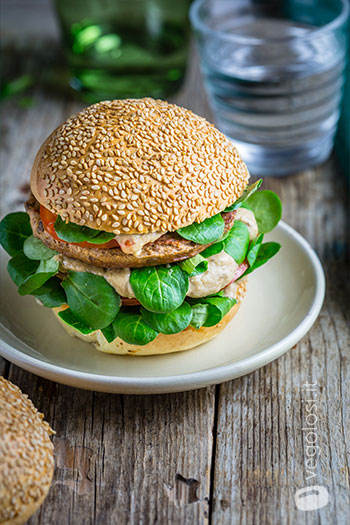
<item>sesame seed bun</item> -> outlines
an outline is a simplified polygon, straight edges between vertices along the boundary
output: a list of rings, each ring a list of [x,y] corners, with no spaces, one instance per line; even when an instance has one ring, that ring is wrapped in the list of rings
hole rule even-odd
[[[144,346],[129,344],[117,337],[111,344],[107,342],[100,330],[84,335],[62,321],[58,314],[62,307],[53,309],[54,314],[69,335],[74,336],[86,342],[92,343],[97,349],[103,352],[113,354],[141,356],[165,354],[188,350],[210,341],[222,331],[237,313],[246,292],[246,283],[246,279],[240,283],[236,292],[236,297],[238,301],[217,325],[210,327],[202,327],[198,330],[190,326],[180,333],[170,335],[160,334],[152,341]]]
[[[0,515],[0,524],[5,525],[19,525],[25,523],[41,504],[45,498],[51,484],[54,466],[53,446],[49,436],[54,433],[48,424],[43,419],[43,415],[38,412],[31,401],[19,388],[0,376]]]
[[[52,212],[71,222],[118,234],[136,234],[174,231],[195,222],[199,222],[220,212],[235,201],[242,193],[249,179],[247,168],[232,143],[210,123],[188,110],[163,101],[147,98],[109,101],[104,101],[89,107],[68,119],[51,134],[41,147],[34,162],[31,177],[31,188],[36,199]]]

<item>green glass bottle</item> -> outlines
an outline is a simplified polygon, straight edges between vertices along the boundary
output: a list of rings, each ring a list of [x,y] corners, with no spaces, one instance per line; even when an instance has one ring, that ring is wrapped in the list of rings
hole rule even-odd
[[[180,87],[184,76],[187,56],[189,33],[188,14],[189,0],[56,0],[55,4],[62,30],[65,51],[71,74],[71,86],[80,92],[85,102],[92,103],[104,99],[149,97],[164,98]]]

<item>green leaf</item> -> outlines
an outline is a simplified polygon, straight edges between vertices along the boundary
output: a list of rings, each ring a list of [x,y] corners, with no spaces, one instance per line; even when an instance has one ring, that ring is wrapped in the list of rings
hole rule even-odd
[[[199,244],[208,244],[214,242],[220,238],[223,234],[225,226],[225,223],[220,213],[214,216],[204,220],[203,222],[199,223],[194,222],[194,223],[186,227],[178,229],[177,233],[184,238],[192,241]]]
[[[19,253],[13,257],[8,263],[7,269],[10,276],[14,282],[18,287],[23,282],[31,275],[35,273],[39,265],[38,261],[31,260],[26,257],[23,253]]]
[[[191,306],[188,303],[184,302],[176,310],[164,314],[154,313],[147,310],[141,307],[141,315],[146,324],[158,332],[165,334],[173,334],[178,333],[186,329],[191,322],[192,314]]]
[[[71,222],[66,223],[58,216],[55,222],[55,230],[58,237],[62,240],[67,242],[78,243],[87,241],[88,242],[96,244],[102,244],[114,238],[115,234],[92,229],[86,226],[81,226]]]
[[[129,344],[141,345],[145,345],[155,339],[159,335],[158,332],[146,324],[141,315],[137,312],[124,309],[119,312],[119,313],[113,323],[113,325],[116,335]]]
[[[247,256],[247,260],[249,264],[249,266],[253,266],[255,262],[261,245],[263,240],[264,234],[260,234],[257,238],[253,240],[250,244]]]
[[[69,272],[68,277],[61,283],[67,295],[67,302],[73,313],[81,322],[95,329],[105,328],[115,319],[120,307],[120,297],[116,292],[113,287],[109,285],[103,277],[84,272]]]
[[[115,238],[115,234],[113,233],[102,231],[100,231],[96,236],[88,240],[89,243],[94,244],[103,244]]]
[[[54,275],[58,272],[59,266],[59,262],[53,258],[41,261],[37,269],[35,274],[28,277],[19,285],[18,292],[21,296],[31,294],[40,287]]]
[[[108,343],[110,343],[114,341],[116,339],[117,335],[115,332],[113,325],[113,323],[111,323],[111,324],[101,330],[101,331],[103,334]]]
[[[208,327],[214,326],[220,322],[223,318],[237,302],[236,300],[228,297],[222,297],[218,296],[216,297],[209,297],[204,300],[204,304],[208,304],[209,309],[208,310],[208,317],[203,326]]]
[[[220,241],[218,242],[213,244],[204,250],[201,254],[203,257],[208,258],[213,255],[215,255],[219,253],[224,249],[224,245],[222,241]]]
[[[177,265],[169,266],[160,266],[137,268],[131,269],[130,283],[136,297],[143,307],[152,312],[159,313],[166,313],[174,310],[182,304],[188,290],[189,282],[188,274],[186,273]]]
[[[241,196],[230,206],[225,209],[224,212],[230,212],[240,207],[246,199],[247,199],[254,193],[259,189],[263,181],[261,178],[254,183],[246,187],[243,192]]]
[[[49,259],[45,260],[41,260],[39,266],[37,270],[37,273],[57,273],[59,269],[59,262],[54,256]]]
[[[230,230],[227,231],[222,235],[218,241],[209,246],[203,251],[199,254],[203,257],[208,258],[213,255],[215,255],[219,253],[224,249],[224,245],[223,241],[230,235]]]
[[[189,299],[192,305],[196,305],[200,304],[207,305],[207,317],[203,323],[203,326],[210,327],[218,324],[234,305],[237,301],[234,299],[217,295],[208,297],[196,299]],[[205,315],[203,309],[202,315]],[[200,312],[198,310],[198,315]]]
[[[38,238],[33,235],[29,236],[24,242],[23,247],[24,254],[30,259],[37,260],[44,260],[49,259],[59,252],[53,250],[49,248]]]
[[[258,226],[259,233],[268,233],[277,225],[282,215],[282,204],[277,194],[269,190],[264,190],[251,195],[246,202],[248,208],[251,209],[254,213]]]
[[[249,242],[249,231],[247,226],[242,221],[236,220],[233,225],[227,238],[223,242],[224,249],[239,265],[243,262],[246,256],[248,250]]]
[[[14,212],[5,216],[0,223],[0,243],[9,255],[13,256],[23,251],[23,245],[26,238],[32,235],[32,231],[28,214],[24,212]]]
[[[58,316],[67,324],[78,331],[85,335],[91,334],[94,330],[94,329],[88,326],[79,320],[73,313],[70,308],[66,308],[68,309],[63,310],[58,313]]]
[[[195,256],[181,262],[177,263],[183,271],[189,274],[190,277],[197,275],[204,272],[208,269],[208,261],[200,254],[195,255]]]
[[[209,311],[209,306],[206,304],[201,304],[200,303],[192,305],[192,313],[191,326],[192,326],[197,329],[201,328],[207,320],[208,319]]]
[[[52,308],[57,307],[67,303],[66,295],[61,285],[61,280],[56,277],[51,277],[47,282],[34,292],[35,297],[40,300],[44,307]]]
[[[281,247],[281,245],[275,242],[267,242],[269,243],[262,244],[258,252],[257,258],[252,266],[248,268],[241,278],[242,278],[266,263],[270,259],[277,254]]]

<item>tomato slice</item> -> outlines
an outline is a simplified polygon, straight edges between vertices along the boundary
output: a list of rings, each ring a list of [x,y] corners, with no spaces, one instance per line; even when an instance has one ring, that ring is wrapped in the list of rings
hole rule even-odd
[[[54,239],[61,242],[65,242],[68,244],[73,244],[77,246],[84,247],[100,249],[107,249],[114,248],[119,246],[118,242],[114,239],[111,240],[103,244],[95,244],[87,242],[75,243],[69,243],[66,241],[64,241],[58,237],[55,231],[54,225],[57,217],[57,215],[53,213],[42,205],[40,205],[40,215],[45,231],[51,235]]]
[[[244,262],[239,265],[234,274],[231,282],[238,280],[238,278],[242,276],[244,272],[248,269],[249,265],[246,259]]]

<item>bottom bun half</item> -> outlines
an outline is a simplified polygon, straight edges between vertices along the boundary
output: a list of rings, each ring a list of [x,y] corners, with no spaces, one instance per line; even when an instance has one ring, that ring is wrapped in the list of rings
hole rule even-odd
[[[246,291],[246,280],[239,284],[235,295],[238,302],[230,310],[218,324],[211,327],[202,327],[198,330],[190,326],[180,333],[168,335],[160,334],[154,340],[147,344],[142,346],[128,343],[117,337],[113,342],[108,343],[100,330],[84,335],[62,321],[57,313],[65,307],[54,308],[53,311],[60,323],[69,335],[74,336],[86,342],[92,343],[99,351],[113,354],[142,356],[164,354],[188,350],[209,341],[219,334],[235,316],[240,306]]]

